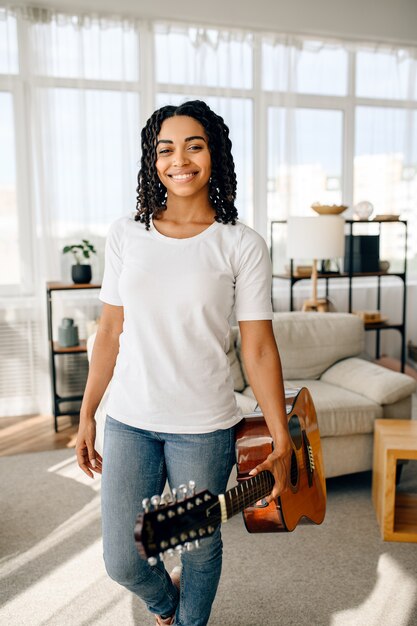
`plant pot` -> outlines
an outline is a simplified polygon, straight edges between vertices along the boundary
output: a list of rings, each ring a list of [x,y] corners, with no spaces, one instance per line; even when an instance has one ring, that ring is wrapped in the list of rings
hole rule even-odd
[[[83,264],[77,264],[72,266],[72,279],[75,284],[87,284],[91,282],[92,276],[92,270],[91,265]]]

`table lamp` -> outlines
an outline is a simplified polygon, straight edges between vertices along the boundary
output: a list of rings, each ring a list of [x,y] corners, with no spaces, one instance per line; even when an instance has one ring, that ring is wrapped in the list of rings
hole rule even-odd
[[[313,259],[311,279],[312,277],[312,298],[304,303],[303,310],[320,311],[327,311],[327,299],[317,299],[317,260],[332,259],[344,256],[344,245],[345,241],[344,232],[345,221],[342,217],[330,215],[315,217],[289,217],[288,222],[287,254],[290,259]]]

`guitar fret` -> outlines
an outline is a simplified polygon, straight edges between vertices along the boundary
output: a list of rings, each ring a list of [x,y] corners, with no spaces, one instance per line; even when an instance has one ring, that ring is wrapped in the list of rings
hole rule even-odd
[[[224,494],[226,505],[227,517],[229,518],[263,498],[270,492],[274,483],[274,479],[272,475],[269,471],[264,471],[257,475],[246,480],[239,482],[238,485],[228,491]]]
[[[245,500],[244,507],[245,508],[256,501],[266,496],[271,489],[274,481],[272,475],[268,472],[263,472],[254,477],[251,487],[247,483],[248,491],[248,496]]]

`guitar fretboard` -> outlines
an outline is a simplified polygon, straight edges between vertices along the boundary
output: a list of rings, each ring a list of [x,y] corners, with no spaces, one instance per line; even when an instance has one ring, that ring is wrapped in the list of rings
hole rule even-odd
[[[246,480],[241,481],[237,486],[229,490],[224,494],[227,511],[227,517],[229,518],[236,514],[241,512],[247,507],[253,504],[259,500],[270,494],[275,481],[273,475],[268,471],[263,471],[257,475]]]

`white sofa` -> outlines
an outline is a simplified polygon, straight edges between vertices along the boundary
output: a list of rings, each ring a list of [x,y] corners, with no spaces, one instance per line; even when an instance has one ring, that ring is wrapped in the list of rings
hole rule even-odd
[[[361,357],[364,349],[364,329],[362,321],[356,315],[345,313],[292,312],[288,313],[275,313],[273,324],[274,333],[281,356],[285,385],[289,387],[307,387],[311,393],[316,409],[321,438],[326,478],[372,469],[372,455],[374,420],[380,418],[411,419],[411,394],[417,389],[417,382],[407,375],[391,371]],[[232,327],[233,340],[229,353],[234,379],[237,402],[243,413],[252,411],[256,405],[253,392],[248,383],[240,353],[240,336],[238,327]]]
[[[417,382],[411,377],[388,370],[361,357],[364,346],[364,332],[363,323],[357,316],[345,313],[330,313],[292,312],[288,313],[276,313],[273,326],[282,361],[285,384],[289,387],[306,386],[310,391],[316,408],[321,437],[326,477],[330,477],[368,470],[372,468],[372,451],[374,420],[380,418],[410,419],[411,415],[411,394],[417,389]],[[239,408],[245,413],[252,411],[257,404],[247,380],[240,353],[240,336],[238,327],[233,327],[228,355],[234,380],[235,394]],[[96,449],[102,450],[103,431],[108,391],[107,390],[96,413],[97,429]],[[94,340],[94,334],[86,342],[90,358]]]

